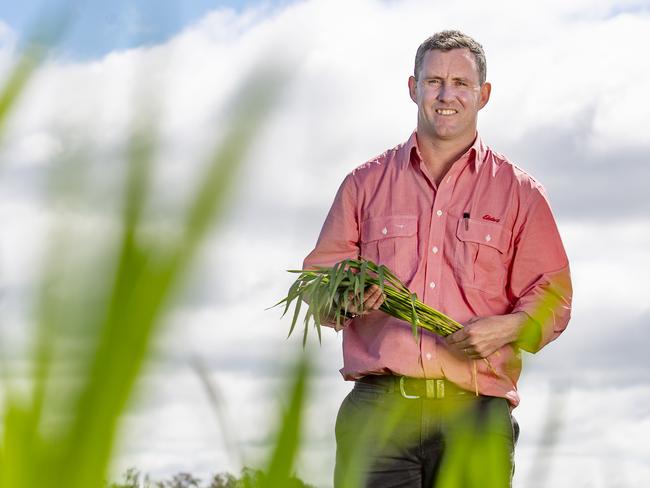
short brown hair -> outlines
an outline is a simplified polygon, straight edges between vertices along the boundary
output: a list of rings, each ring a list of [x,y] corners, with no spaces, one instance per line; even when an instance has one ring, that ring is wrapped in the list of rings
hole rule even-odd
[[[424,41],[418,48],[415,59],[414,75],[417,81],[420,72],[425,54],[431,50],[439,50],[445,52],[455,49],[467,48],[474,56],[478,71],[481,86],[486,80],[486,60],[484,51],[482,45],[469,36],[457,30],[445,30],[435,34]]]

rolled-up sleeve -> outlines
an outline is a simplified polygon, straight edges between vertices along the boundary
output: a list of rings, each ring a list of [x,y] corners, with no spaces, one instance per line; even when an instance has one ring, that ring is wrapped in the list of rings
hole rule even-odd
[[[342,260],[350,258],[355,259],[359,257],[359,223],[357,207],[357,189],[353,174],[348,174],[339,188],[322,228],[315,247],[304,260],[302,269],[312,269],[316,267],[329,267]],[[334,322],[322,324],[334,327],[338,330],[350,323],[352,319],[348,319],[338,328]]]
[[[303,269],[312,268],[318,266],[330,266],[346,258],[352,258],[356,259],[359,255],[359,225],[357,211],[357,190],[353,175],[349,174],[344,180],[338,191],[324,223],[315,247],[303,261]]]
[[[568,260],[550,205],[542,187],[538,186],[533,193],[528,204],[524,206],[514,239],[514,253],[509,272],[509,282],[508,291],[513,307],[512,313],[523,311],[531,318],[531,322],[518,342],[521,347],[530,352],[536,352],[560,335],[566,328],[570,318],[572,298],[572,287]]]

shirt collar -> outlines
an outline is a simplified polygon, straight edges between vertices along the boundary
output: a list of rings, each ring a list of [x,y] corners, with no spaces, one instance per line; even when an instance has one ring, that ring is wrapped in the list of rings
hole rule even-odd
[[[459,159],[460,160],[464,159],[472,165],[472,169],[476,172],[479,171],[484,159],[486,148],[482,141],[478,132],[472,145]],[[422,160],[418,145],[416,131],[414,130],[409,138],[405,143],[403,147],[402,167],[406,167],[410,163],[414,161],[418,163]]]

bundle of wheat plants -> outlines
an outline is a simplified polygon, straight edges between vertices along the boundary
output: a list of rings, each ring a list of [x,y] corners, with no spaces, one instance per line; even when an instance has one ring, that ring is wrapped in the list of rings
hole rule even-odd
[[[321,336],[320,327],[325,321],[332,320],[339,326],[352,315],[349,312],[351,303],[363,304],[366,287],[373,284],[378,286],[385,298],[379,309],[387,314],[410,323],[412,327],[413,335],[417,338],[419,327],[444,337],[462,328],[461,324],[422,302],[399,279],[389,268],[365,259],[345,259],[330,267],[321,267],[311,270],[288,270],[292,273],[299,273],[299,276],[291,286],[286,297],[274,306],[284,305],[283,317],[295,301],[295,307],[289,335],[293,332],[298,319],[303,300],[309,304],[304,319],[303,344],[306,340],[309,322],[313,321],[320,340]]]
[[[321,326],[327,321],[333,320],[337,328],[341,326],[343,321],[353,316],[348,310],[352,303],[363,304],[366,286],[377,284],[385,298],[379,309],[387,314],[410,323],[412,328],[413,336],[417,340],[419,327],[441,336],[445,337],[463,328],[463,325],[444,314],[420,301],[417,297],[388,267],[362,258],[342,260],[331,267],[318,267],[312,270],[288,270],[292,273],[299,273],[299,276],[291,286],[286,297],[273,306],[284,305],[283,317],[295,301],[295,306],[289,336],[295,328],[303,300],[309,304],[304,317],[303,346],[306,345],[309,323],[313,321],[320,343],[321,339]],[[483,359],[492,373],[497,374],[488,359]],[[478,385],[474,386],[478,395]]]

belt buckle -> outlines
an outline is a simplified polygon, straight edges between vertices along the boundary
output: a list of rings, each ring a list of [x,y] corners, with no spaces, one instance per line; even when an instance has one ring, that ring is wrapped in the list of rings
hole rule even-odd
[[[430,399],[440,399],[445,397],[445,379],[425,379],[425,398]],[[405,376],[400,376],[400,393],[403,398],[410,399],[415,399],[422,398],[418,395],[410,395],[406,393],[404,386]]]
[[[437,399],[444,398],[445,394],[445,383],[443,379],[426,379],[425,382],[426,394],[426,398],[430,398]]]
[[[408,399],[417,399],[421,397],[418,395],[408,395],[405,391],[404,384],[405,376],[400,376],[399,387],[400,385],[400,393],[403,398]]]
[[[445,396],[445,380],[443,379],[436,379],[435,382],[436,394],[436,398],[444,398]]]

